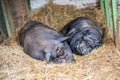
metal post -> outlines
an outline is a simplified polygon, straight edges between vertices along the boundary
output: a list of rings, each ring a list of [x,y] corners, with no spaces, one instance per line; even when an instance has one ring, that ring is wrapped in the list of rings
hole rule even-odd
[[[117,27],[117,0],[112,0],[112,13],[113,25],[113,34],[115,40],[116,31]]]

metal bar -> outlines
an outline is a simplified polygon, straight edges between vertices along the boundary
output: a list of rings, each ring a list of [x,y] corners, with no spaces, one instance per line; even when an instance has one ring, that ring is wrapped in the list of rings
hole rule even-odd
[[[27,0],[28,8],[30,11],[31,9],[31,5],[30,0]]]
[[[104,12],[105,10],[104,0],[100,0],[100,7]]]
[[[13,23],[10,12],[8,4],[8,1],[6,0],[1,0],[2,7],[3,9],[3,13],[5,20],[7,28],[8,36],[12,35],[10,34],[14,32],[14,28]]]
[[[117,0],[112,0],[112,12],[113,24],[113,32],[114,40],[116,35],[117,29],[117,14],[118,16],[117,11]]]
[[[106,21],[108,27],[110,27],[110,15],[109,4],[108,5],[109,1],[107,0],[105,0],[105,9]]]
[[[5,19],[3,15],[3,9],[2,11],[1,0],[0,3],[0,19],[1,27],[5,34],[8,35],[6,27]]]

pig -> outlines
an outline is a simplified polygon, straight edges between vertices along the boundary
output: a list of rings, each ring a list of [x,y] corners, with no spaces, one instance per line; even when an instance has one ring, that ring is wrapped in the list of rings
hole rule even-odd
[[[89,18],[85,17],[79,17],[71,21],[66,25],[65,25],[61,31],[60,32],[66,37],[70,37],[66,40],[71,49],[73,53],[75,53],[79,55],[85,55],[92,51],[94,49],[102,44],[103,32],[102,28],[95,22]]]
[[[71,62],[75,62],[75,61],[74,57],[70,48],[66,42],[67,37],[62,37],[64,36],[60,34],[53,29],[46,25],[40,22],[34,21],[31,21],[27,22],[21,30],[19,34],[19,39],[20,45],[24,48],[24,52],[30,56],[38,60],[42,60],[40,61],[46,60],[47,63],[53,62],[58,63]]]

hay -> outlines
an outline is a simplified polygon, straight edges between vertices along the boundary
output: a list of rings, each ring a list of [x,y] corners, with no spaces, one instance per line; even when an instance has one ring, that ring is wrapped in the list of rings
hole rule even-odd
[[[4,41],[4,43],[0,45],[0,80],[119,80],[120,78],[120,53],[116,50],[111,37],[105,24],[105,20],[103,12],[97,8],[93,8],[77,9],[73,6],[67,5],[68,6],[64,6],[49,4],[44,7],[31,13],[29,17],[30,17],[30,19],[42,22],[50,26],[58,31],[68,22],[73,19],[79,16],[87,16],[97,21],[102,28],[105,29],[105,34],[104,41],[103,45],[96,49],[91,52],[90,54],[83,56],[74,55],[76,59],[76,63],[68,63],[56,64],[52,63],[48,64],[47,65],[45,61],[42,61],[36,60],[30,57],[23,52],[23,48],[19,46],[18,41],[18,33],[20,29],[16,31],[16,34],[15,34],[8,39],[9,40]]]

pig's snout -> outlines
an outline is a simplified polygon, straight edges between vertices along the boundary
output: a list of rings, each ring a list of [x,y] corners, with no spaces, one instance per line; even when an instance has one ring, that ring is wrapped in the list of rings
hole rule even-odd
[[[89,44],[84,41],[77,41],[75,45],[75,49],[74,47],[76,53],[81,54],[79,55],[84,55],[88,54],[91,50],[90,46],[89,45]]]
[[[68,51],[63,51],[65,52],[61,54],[63,55],[56,56],[53,61],[56,63],[64,63],[69,62],[67,63],[71,62],[75,62],[76,60],[75,61],[74,57],[72,53]]]

